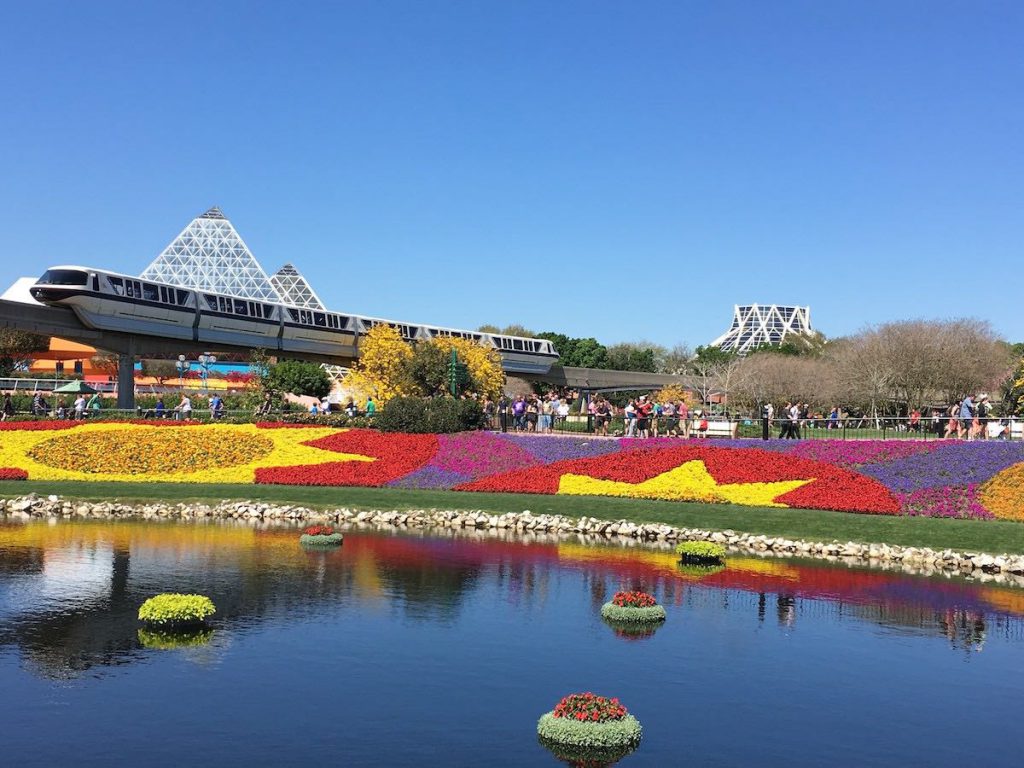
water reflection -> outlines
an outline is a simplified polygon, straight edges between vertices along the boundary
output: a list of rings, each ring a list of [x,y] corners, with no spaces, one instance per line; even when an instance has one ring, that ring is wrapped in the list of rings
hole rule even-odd
[[[477,594],[494,594],[527,615],[544,608],[560,574],[576,573],[593,613],[619,589],[652,591],[665,606],[718,605],[717,610],[749,610],[758,623],[772,622],[786,632],[797,631],[805,619],[868,622],[883,631],[947,638],[951,648],[971,654],[982,650],[993,631],[1017,641],[1024,637],[1024,590],[942,577],[929,578],[816,563],[737,557],[724,569],[682,568],[671,549],[584,545],[570,540],[533,543],[447,531],[395,534],[349,531],[340,549],[312,551],[298,547],[297,530],[225,524],[31,522],[0,525],[0,649],[14,648],[37,674],[55,678],[74,677],[92,669],[118,665],[144,658],[150,650],[172,647],[175,640],[140,634],[136,615],[142,601],[161,590],[210,594],[218,609],[214,627],[240,633],[268,622],[292,623],[358,602],[361,610],[397,612],[410,621],[447,625],[455,624]],[[213,635],[179,641],[178,646],[198,647],[210,642]],[[653,632],[634,635],[613,627],[622,637],[651,637]]]

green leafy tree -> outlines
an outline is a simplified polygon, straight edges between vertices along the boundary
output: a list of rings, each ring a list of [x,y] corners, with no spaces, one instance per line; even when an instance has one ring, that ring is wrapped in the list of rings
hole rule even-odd
[[[49,345],[48,337],[11,328],[0,328],[0,376],[9,376],[17,369],[26,367],[31,361],[32,353],[47,350]]]
[[[551,341],[560,358],[562,366],[590,368],[605,368],[607,360],[607,348],[602,344],[592,337],[584,338],[573,338],[560,333],[550,332],[539,333],[537,337]]]
[[[270,390],[291,393],[295,395],[322,398],[329,394],[332,385],[329,376],[319,364],[294,360],[286,360],[273,366],[268,375],[267,382]]]
[[[432,397],[446,394],[448,390],[448,363],[449,355],[436,344],[420,343],[414,346],[412,357],[407,360],[405,372],[409,380],[414,386],[416,391],[424,395]]]
[[[175,378],[179,376],[175,362],[168,360],[156,360],[148,359],[141,362],[141,371],[144,376],[155,378],[161,385],[166,380]]]
[[[658,369],[659,358],[664,356],[665,350],[657,345],[644,342],[635,343],[627,342],[607,347],[606,362],[605,368],[612,370],[656,373]]]

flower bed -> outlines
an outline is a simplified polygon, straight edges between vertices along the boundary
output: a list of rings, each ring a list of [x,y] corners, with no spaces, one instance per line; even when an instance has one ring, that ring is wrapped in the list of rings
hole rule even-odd
[[[601,611],[602,617],[612,622],[621,623],[637,623],[641,624],[662,622],[666,619],[666,613],[664,607],[658,604],[654,596],[645,592],[635,591],[630,592],[620,591],[614,595],[613,599],[602,606]]]
[[[199,626],[217,610],[209,597],[195,594],[163,593],[146,600],[139,609],[138,618],[149,626],[164,629],[176,629]]]
[[[0,480],[138,481],[392,487],[446,490],[604,496],[830,510],[876,514],[1024,520],[1024,443],[992,441],[772,441],[740,440],[686,441],[674,438],[606,440],[477,432],[448,435],[416,435],[291,424],[182,424],[171,421],[24,421],[0,423]]]
[[[300,537],[300,542],[303,546],[318,547],[334,547],[342,544],[343,540],[343,535],[335,530],[332,526],[326,525],[312,525],[305,529]]]
[[[642,733],[641,723],[615,698],[608,698],[588,692],[566,696],[552,710],[541,717],[537,726],[538,735],[543,742],[584,751],[600,750],[632,748],[639,744]]]

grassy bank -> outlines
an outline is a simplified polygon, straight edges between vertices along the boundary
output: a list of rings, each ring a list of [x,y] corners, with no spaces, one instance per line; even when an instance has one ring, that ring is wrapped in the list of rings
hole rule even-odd
[[[872,542],[995,553],[1024,553],[1024,525],[1015,522],[958,520],[863,515],[813,510],[763,508],[596,497],[469,493],[393,489],[213,484],[208,485],[143,483],[86,483],[1,481],[0,496],[24,495],[31,492],[94,500],[154,501],[217,501],[231,499],[243,499],[317,507],[344,506],[355,509],[482,509],[496,514],[529,510],[536,514],[558,514],[574,517],[585,516],[613,520],[625,519],[637,523],[666,523],[674,526],[737,531],[810,540]]]

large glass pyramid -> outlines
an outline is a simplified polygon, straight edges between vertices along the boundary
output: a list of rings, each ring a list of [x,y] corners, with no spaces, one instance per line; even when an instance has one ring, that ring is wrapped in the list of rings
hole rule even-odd
[[[141,278],[245,298],[278,301],[278,294],[267,275],[219,208],[213,207],[190,223],[141,274]]]
[[[291,263],[287,263],[276,273],[270,277],[270,282],[284,303],[299,307],[318,309],[325,309],[324,305],[315,292],[306,280]]]

